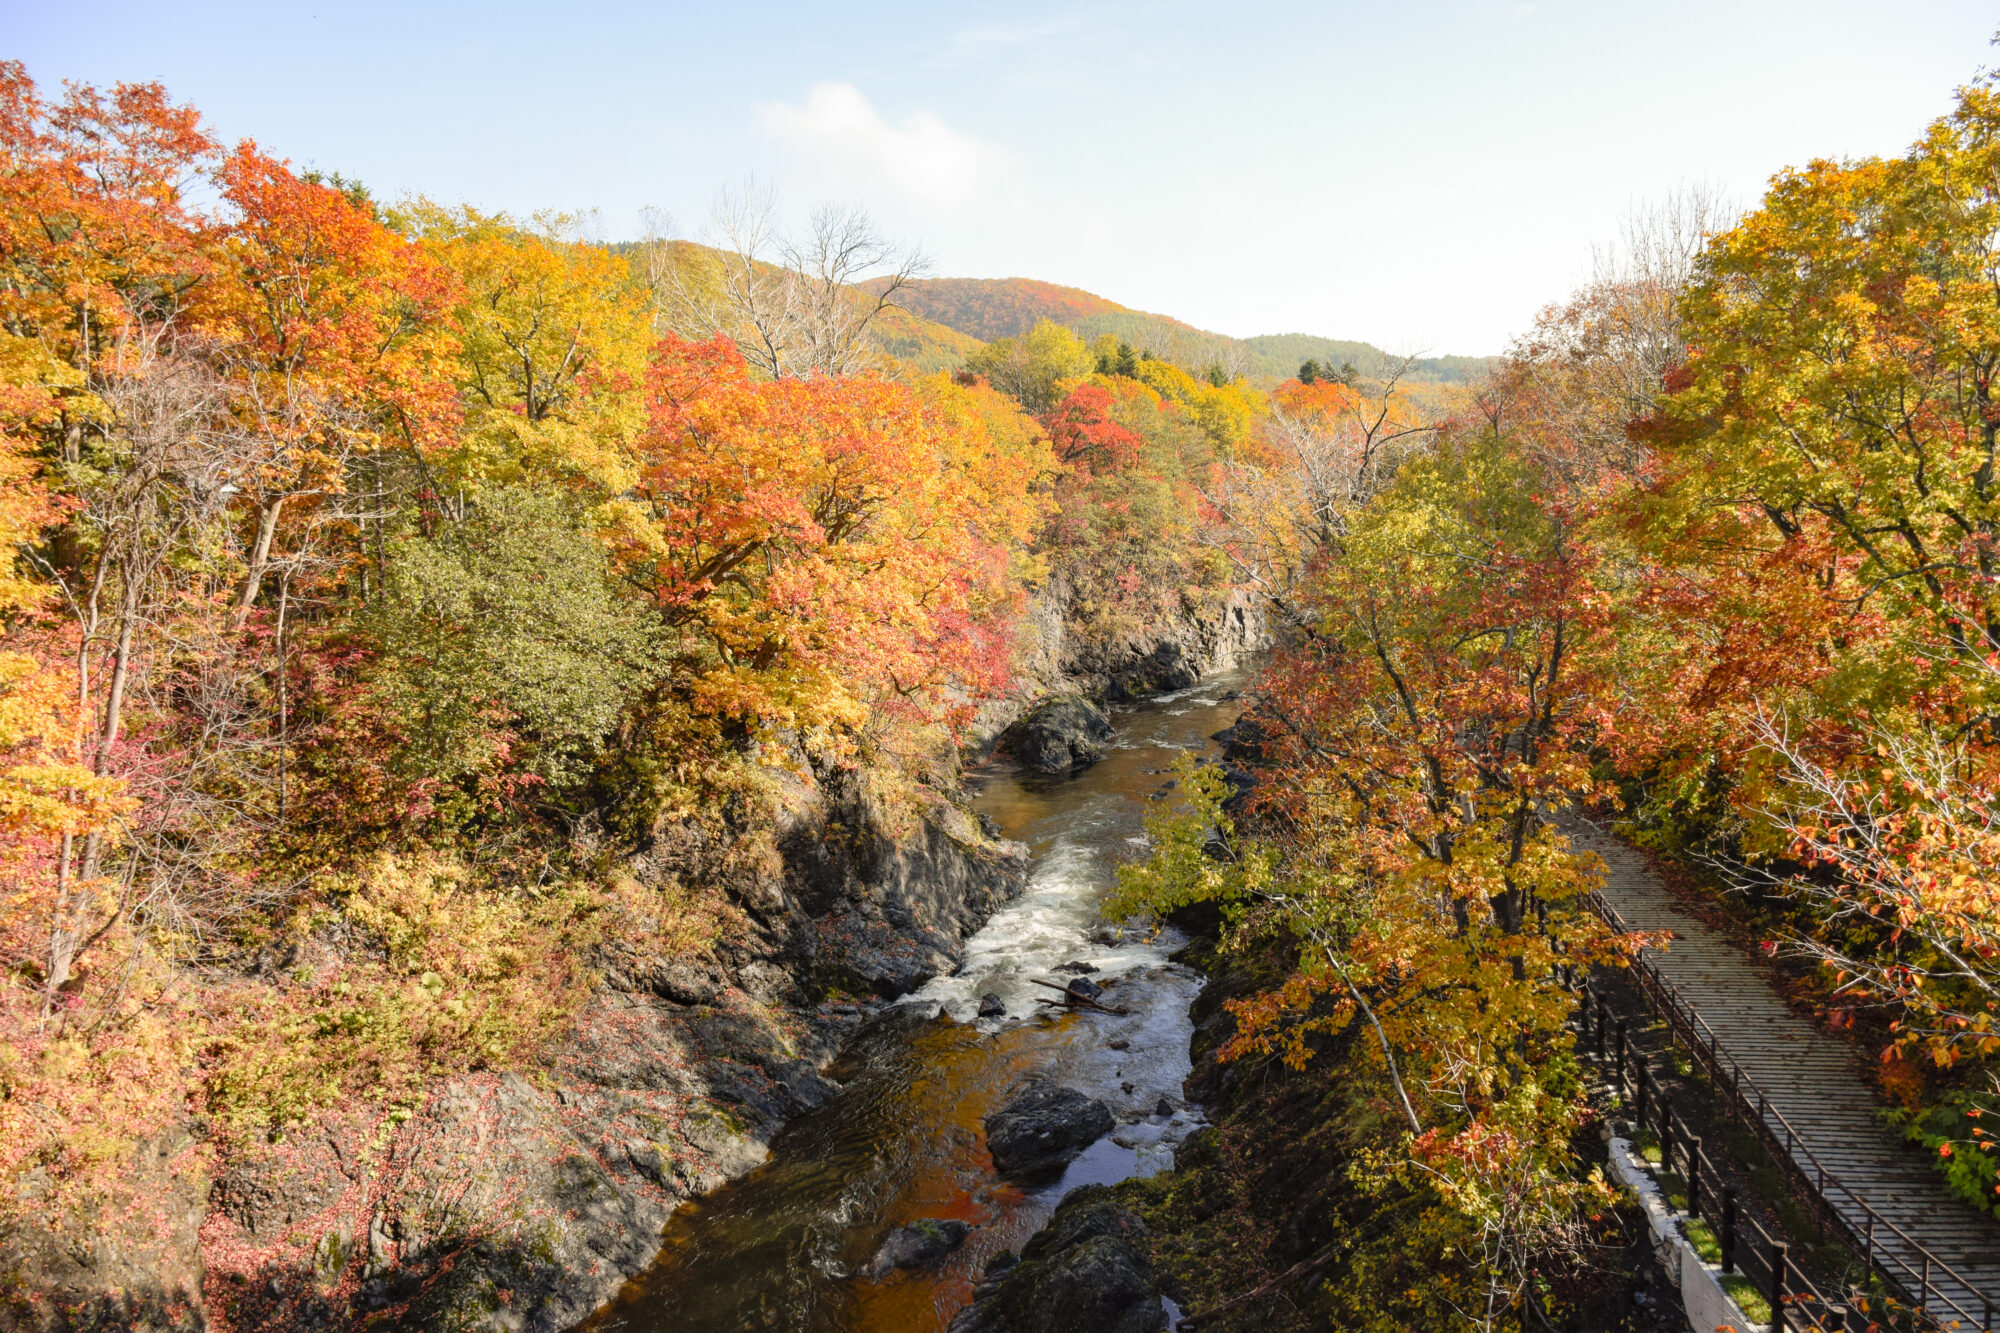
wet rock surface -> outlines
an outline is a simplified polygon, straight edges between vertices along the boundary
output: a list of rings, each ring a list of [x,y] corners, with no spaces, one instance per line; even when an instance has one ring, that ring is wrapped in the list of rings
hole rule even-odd
[[[913,1269],[929,1264],[961,1245],[970,1231],[968,1224],[959,1220],[925,1218],[898,1228],[889,1235],[875,1255],[869,1270],[878,1278],[898,1269]]]
[[[1108,1187],[1087,1185],[1073,1192],[1024,1248],[1018,1263],[992,1268],[974,1303],[953,1320],[949,1333],[1156,1333],[1167,1326],[1166,1310],[1143,1242],[1149,1233],[1138,1215],[1119,1205]]]
[[[1066,1163],[1114,1128],[1113,1114],[1103,1103],[1075,1090],[1048,1083],[1036,1083],[984,1119],[987,1146],[1000,1172],[1017,1175],[1033,1175],[1048,1172]]]
[[[1087,699],[1077,695],[1063,695],[1040,702],[1010,727],[1000,741],[1001,748],[1030,768],[1044,773],[1065,773],[1097,761],[1104,755],[1104,743],[1112,736],[1112,726],[1102,711]]]

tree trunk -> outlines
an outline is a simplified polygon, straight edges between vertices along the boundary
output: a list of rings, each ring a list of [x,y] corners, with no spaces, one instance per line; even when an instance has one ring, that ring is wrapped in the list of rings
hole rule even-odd
[[[122,708],[129,678],[129,663],[133,634],[140,614],[135,598],[128,593],[126,605],[121,609],[119,634],[105,709],[104,721],[93,762],[93,770],[100,778],[108,772],[112,750],[118,738],[122,721]],[[86,882],[96,877],[101,847],[101,833],[93,831],[86,837],[79,879]]]
[[[56,894],[50,924],[48,969],[45,981],[44,1018],[51,1016],[56,1012],[60,988],[68,981],[78,935],[70,921],[71,913],[69,903],[74,842],[72,833],[62,835]]]
[[[249,566],[234,603],[238,627],[242,625],[261,588],[277,523],[285,498],[281,495],[268,501],[259,507],[257,530],[249,560]]]

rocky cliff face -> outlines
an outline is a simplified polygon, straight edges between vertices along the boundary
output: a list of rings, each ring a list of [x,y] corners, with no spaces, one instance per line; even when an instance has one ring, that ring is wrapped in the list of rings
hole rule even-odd
[[[335,1329],[369,1318],[372,1327],[435,1330],[558,1330],[580,1321],[653,1258],[663,1222],[681,1204],[756,1166],[783,1121],[837,1090],[821,1073],[850,1034],[881,1006],[957,963],[963,938],[1021,886],[1026,849],[992,839],[953,797],[932,793],[887,811],[857,775],[825,774],[815,791],[792,800],[760,856],[737,856],[724,878],[745,925],[708,956],[653,957],[614,943],[592,960],[603,982],[565,1037],[534,1070],[440,1078],[414,1107],[339,1108],[219,1161],[210,1180],[163,1148],[149,1165],[161,1216],[99,1226],[88,1243],[56,1234],[1,1237],[0,1329]],[[684,872],[702,857],[668,829],[627,863],[640,882]]]
[[[1076,604],[1076,594],[1059,578],[1042,590],[1031,602],[1017,653],[1015,690],[983,707],[972,733],[979,746],[990,746],[1042,700],[1052,696],[1078,695],[1110,704],[1191,686],[1207,675],[1237,667],[1271,645],[1272,634],[1258,599],[1248,591],[1183,596],[1174,604],[1138,622],[1095,615]]]
[[[194,1333],[206,1327],[201,1300],[203,1274],[198,1242],[208,1182],[198,1167],[199,1145],[184,1128],[142,1145],[132,1166],[136,1207],[93,1210],[77,1218],[71,1209],[51,1206],[48,1180],[31,1175],[25,1183],[23,1203],[45,1208],[49,1216],[70,1216],[69,1226],[22,1226],[0,1231],[0,1330],[147,1330],[159,1333]]]
[[[838,1091],[821,1073],[850,1034],[883,1004],[957,964],[962,940],[1021,885],[1026,849],[993,840],[960,806],[942,798],[892,826],[858,782],[833,779],[779,827],[777,864],[732,886],[750,926],[705,960],[653,958],[613,945],[597,961],[604,984],[545,1067],[526,1075],[448,1079],[371,1159],[362,1126],[328,1125],[324,1145],[308,1144],[347,1207],[310,1215],[286,1201],[284,1187],[263,1187],[264,1163],[234,1162],[216,1188],[229,1223],[254,1236],[274,1227],[313,1246],[314,1264],[240,1291],[239,1303],[268,1302],[280,1323],[338,1322],[352,1311],[381,1310],[390,1326],[429,1330],[556,1330],[574,1325],[653,1259],[662,1223],[683,1201],[714,1189],[764,1160],[770,1138],[788,1118]],[[636,858],[640,876],[656,871],[657,847]]]

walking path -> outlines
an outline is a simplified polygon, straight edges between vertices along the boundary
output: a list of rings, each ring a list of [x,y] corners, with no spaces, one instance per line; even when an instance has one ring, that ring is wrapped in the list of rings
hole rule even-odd
[[[1682,910],[1640,853],[1594,827],[1566,824],[1564,829],[1578,845],[1598,853],[1608,867],[1603,897],[1629,929],[1674,932],[1668,950],[1647,949],[1641,955],[1714,1031],[1724,1052],[1768,1098],[1771,1109],[1788,1121],[1826,1172],[1980,1290],[1974,1292],[1940,1272],[1932,1274],[1932,1288],[1978,1320],[1988,1295],[2000,1303],[2000,1225],[1951,1195],[1920,1152],[1902,1143],[1879,1119],[1879,1103],[1858,1070],[1852,1049],[1793,1013],[1738,947]],[[1878,1224],[1874,1246],[1890,1258],[1889,1271],[1917,1274],[1924,1268],[1922,1256]],[[1857,1237],[1865,1235],[1866,1216],[1841,1189],[1829,1187],[1824,1193]],[[1786,1133],[1774,1115],[1766,1119],[1782,1144]],[[1810,1178],[1813,1169],[1798,1155],[1799,1166]]]

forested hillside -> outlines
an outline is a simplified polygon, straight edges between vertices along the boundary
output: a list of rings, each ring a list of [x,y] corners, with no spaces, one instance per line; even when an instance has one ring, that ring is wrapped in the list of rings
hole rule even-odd
[[[1269,335],[1239,339],[1198,329],[1172,317],[1131,310],[1088,292],[1027,279],[916,279],[900,287],[895,300],[914,315],[984,341],[1023,336],[1042,321],[1060,325],[1090,341],[1107,336],[1202,375],[1213,365],[1227,373],[1278,382],[1294,377],[1302,363],[1315,360],[1332,376],[1345,364],[1370,377],[1381,377],[1392,363],[1391,355],[1369,344],[1301,334]],[[1490,364],[1490,357],[1419,356],[1403,372],[1408,381],[1462,384],[1479,378]]]
[[[1083,318],[1127,312],[1121,306],[1082,290],[1028,279],[969,279],[939,278],[916,280],[904,288],[900,300],[912,313],[984,341],[1023,334],[1044,319],[1070,327]]]

